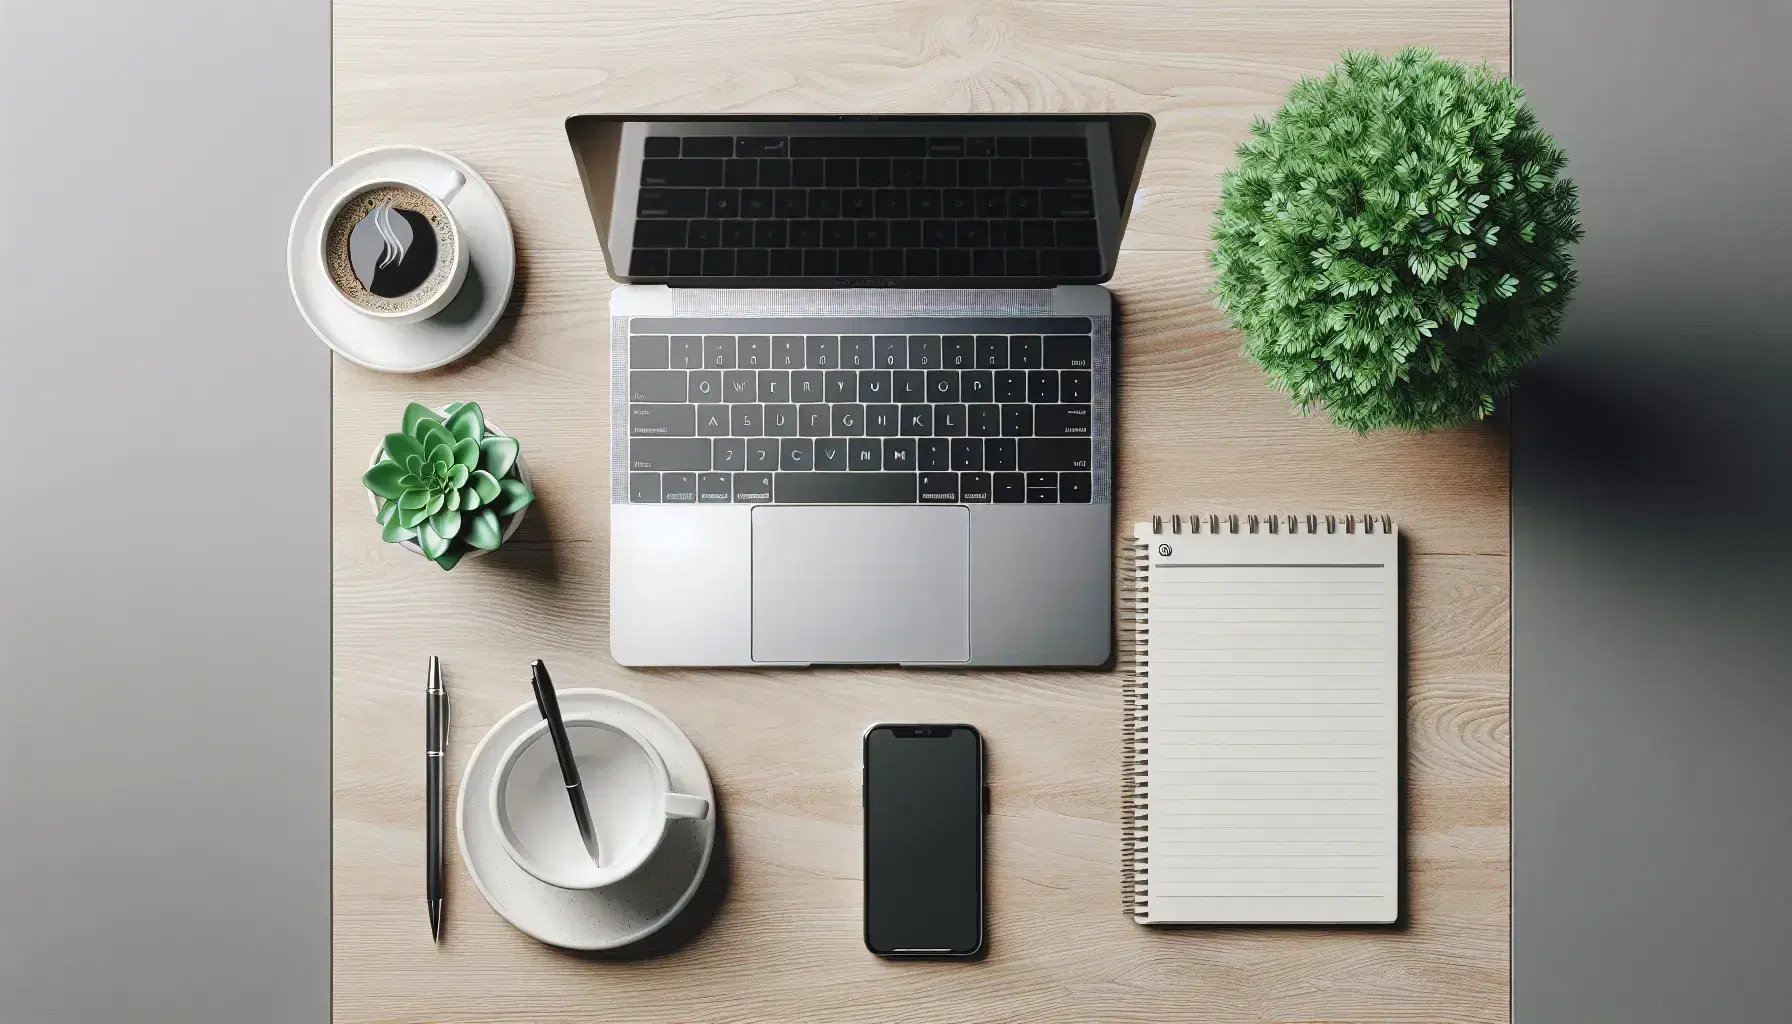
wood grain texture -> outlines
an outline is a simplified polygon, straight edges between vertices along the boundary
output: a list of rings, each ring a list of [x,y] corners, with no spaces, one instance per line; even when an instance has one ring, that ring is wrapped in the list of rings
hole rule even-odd
[[[337,361],[334,410],[334,1011],[337,1021],[1506,1021],[1508,983],[1507,441],[1499,428],[1361,438],[1294,415],[1248,362],[1208,301],[1204,247],[1219,174],[1252,117],[1269,112],[1296,76],[1321,70],[1341,47],[1430,43],[1449,55],[1506,64],[1507,8],[1496,0],[1045,3],[878,3],[519,0],[335,3],[335,152],[394,142],[430,144],[464,156],[493,182],[518,226],[518,298],[497,336],[463,364],[416,377],[381,376]],[[572,112],[761,111],[1149,110],[1160,122],[1114,289],[1121,302],[1119,524],[1160,511],[1386,511],[1400,520],[1406,539],[1407,927],[1391,929],[1141,929],[1119,914],[1119,702],[1116,676],[1102,672],[628,671],[608,657],[607,302],[610,289],[560,123]],[[457,858],[450,861],[446,942],[431,947],[421,904],[421,670],[428,653],[440,654],[455,698],[451,781],[479,734],[528,697],[527,660],[547,658],[562,684],[605,686],[649,700],[679,722],[704,753],[721,796],[723,854],[685,938],[638,959],[579,957],[547,948],[513,931],[481,901]],[[987,734],[994,801],[989,844],[991,957],[977,964],[888,964],[860,945],[858,730],[877,718],[972,720]],[[510,547],[446,574],[377,538],[357,476],[406,402],[467,399],[522,439],[541,500]]]

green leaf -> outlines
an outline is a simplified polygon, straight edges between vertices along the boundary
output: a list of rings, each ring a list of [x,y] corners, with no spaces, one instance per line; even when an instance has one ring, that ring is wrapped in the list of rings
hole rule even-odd
[[[415,539],[417,535],[416,529],[406,527],[395,517],[393,520],[385,524],[382,530],[382,539],[388,543],[397,543]]]
[[[376,521],[383,526],[394,518],[398,510],[398,505],[396,501],[381,501],[379,510],[376,515]]]
[[[399,481],[400,487],[405,490],[426,488],[427,484],[421,476],[407,472]]]
[[[466,528],[465,542],[473,547],[484,550],[496,550],[502,542],[502,534],[497,515],[487,507],[474,515],[464,524]]]
[[[398,497],[400,507],[406,509],[414,509],[426,507],[431,496],[427,490],[419,488],[403,491]]]
[[[451,447],[456,439],[442,424],[431,421],[424,424],[418,438],[427,452],[439,445]],[[426,459],[431,457],[426,455]]]
[[[476,470],[471,475],[470,485],[477,492],[482,504],[488,504],[496,499],[501,492],[500,484],[495,477],[483,470]]]
[[[432,560],[445,571],[453,569],[463,557],[464,553],[463,549],[453,548]]]
[[[482,461],[480,467],[499,479],[503,479],[510,473],[521,446],[515,439],[504,436],[491,436],[481,440]]]
[[[421,443],[409,435],[402,433],[393,433],[385,436],[383,446],[387,458],[401,465],[405,465],[411,456],[421,456],[423,452]]]
[[[462,511],[470,511],[480,508],[483,503],[474,487],[470,484],[460,490],[461,505]]]
[[[429,515],[426,506],[412,509],[401,509],[396,520],[403,528],[415,528],[428,519]]]
[[[444,508],[448,510],[459,510],[461,502],[460,495],[460,491],[452,489],[444,493],[445,501]]]
[[[404,464],[407,472],[413,475],[421,474],[423,465],[423,459],[419,456],[405,458]]]
[[[457,410],[461,408],[464,403],[459,402],[455,402],[449,404],[443,411],[443,416],[452,416]]]
[[[403,469],[399,464],[389,461],[381,461],[367,470],[362,478],[363,485],[378,496],[389,499],[395,499],[405,492],[400,483],[405,474]]]
[[[429,516],[433,516],[441,511],[445,504],[445,495],[441,493],[436,493],[431,496],[430,502],[425,507],[425,513]]]
[[[464,487],[470,475],[470,467],[458,464],[450,470],[450,485],[454,488]]]
[[[494,504],[498,516],[510,516],[533,502],[534,496],[531,490],[519,480],[512,478],[507,478],[499,481],[503,496]]]
[[[455,466],[465,467],[470,471],[477,467],[481,452],[481,446],[477,440],[470,438],[458,440],[453,449],[453,462]]]
[[[477,403],[467,403],[451,415],[446,422],[446,426],[457,439],[477,441],[483,437],[485,428],[482,412]]]
[[[425,522],[419,531],[418,542],[426,556],[433,560],[439,557],[447,551],[449,544],[448,539],[443,537],[433,529],[431,523]]]
[[[426,456],[427,464],[439,467],[435,472],[445,472],[447,467],[455,463],[453,446],[454,442],[450,442],[430,446]]]
[[[421,440],[423,425],[432,423],[440,425],[441,421],[439,416],[429,408],[417,403],[413,402],[408,404],[404,412],[402,421],[404,433]]]
[[[452,539],[459,533],[462,523],[461,513],[455,510],[443,509],[431,517],[428,524],[438,535],[446,539]]]

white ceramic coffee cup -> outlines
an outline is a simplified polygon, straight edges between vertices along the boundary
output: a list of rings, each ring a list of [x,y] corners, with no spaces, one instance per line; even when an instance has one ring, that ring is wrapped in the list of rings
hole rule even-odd
[[[363,181],[346,190],[331,205],[325,218],[317,250],[318,259],[323,263],[324,276],[339,299],[354,310],[371,318],[393,323],[409,323],[423,320],[438,313],[453,301],[466,279],[470,260],[467,244],[452,213],[451,204],[463,191],[467,180],[457,169],[445,168],[437,180],[421,180],[382,178]],[[421,305],[400,311],[386,311],[367,308],[343,293],[330,272],[328,248],[332,226],[345,206],[370,190],[388,186],[404,186],[419,190],[430,196],[441,210],[453,247],[453,262],[449,273]]]
[[[511,744],[501,757],[490,792],[490,810],[503,848],[520,867],[543,882],[564,889],[594,889],[618,883],[640,869],[659,847],[671,818],[708,818],[711,806],[705,798],[673,792],[665,762],[651,742],[627,725],[593,716],[572,714],[565,717],[569,741],[573,749],[598,846],[598,861],[594,863],[580,836],[544,720]]]

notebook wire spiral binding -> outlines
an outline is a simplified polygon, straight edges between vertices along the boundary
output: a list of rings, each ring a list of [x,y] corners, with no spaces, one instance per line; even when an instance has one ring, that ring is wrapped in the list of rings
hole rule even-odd
[[[1129,916],[1145,916],[1149,909],[1150,874],[1148,853],[1150,795],[1149,756],[1149,676],[1150,542],[1136,537],[1122,566],[1119,600],[1123,618],[1119,627],[1118,664],[1122,678],[1123,712],[1122,763],[1122,909]],[[1169,534],[1235,534],[1393,533],[1394,526],[1390,515],[1247,515],[1210,513],[1203,515],[1171,515],[1167,524]],[[1151,516],[1151,534],[1160,536],[1166,532],[1165,518]]]

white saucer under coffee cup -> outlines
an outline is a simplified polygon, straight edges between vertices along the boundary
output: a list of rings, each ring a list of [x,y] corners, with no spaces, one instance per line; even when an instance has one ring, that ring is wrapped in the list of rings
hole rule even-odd
[[[370,191],[390,186],[408,187],[423,192],[435,203],[441,212],[452,246],[452,261],[448,274],[436,283],[434,293],[419,305],[401,310],[387,310],[370,308],[345,295],[326,271],[325,277],[331,280],[332,290],[345,305],[364,316],[391,323],[411,323],[427,319],[442,311],[455,299],[466,279],[471,259],[468,245],[452,212],[451,205],[464,189],[466,177],[453,167],[442,167],[434,176],[384,177],[359,182],[341,194],[329,207],[323,219],[325,230],[320,234],[317,258],[327,268],[331,255],[328,250],[331,236],[329,227],[345,207]]]
[[[620,882],[638,871],[659,847],[671,818],[708,818],[711,804],[704,798],[672,791],[666,764],[653,744],[629,726],[594,716],[569,714],[564,719],[597,840],[598,858],[595,864],[580,837],[545,721],[537,723],[508,747],[500,759],[490,792],[491,813],[503,848],[519,866],[542,882],[564,889],[597,889]]]

